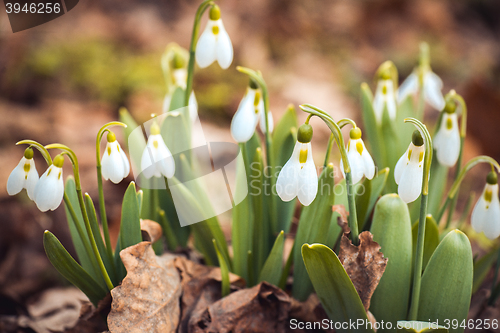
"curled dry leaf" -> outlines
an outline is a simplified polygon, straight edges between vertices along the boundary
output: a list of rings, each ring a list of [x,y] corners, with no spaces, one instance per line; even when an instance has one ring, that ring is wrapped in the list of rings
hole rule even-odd
[[[337,221],[338,225],[342,228],[342,233],[346,235],[350,234],[350,229],[348,225],[348,218],[349,214],[346,210],[344,205],[333,205],[332,207],[332,211],[337,213],[340,215],[337,217]]]
[[[197,313],[202,312],[210,305],[221,299],[221,275],[220,268],[216,267],[210,267],[198,264],[182,257],[177,257],[174,262],[176,267],[180,273],[182,282],[182,288],[183,292],[181,301],[182,315],[179,332],[189,332],[189,323],[192,316]],[[245,284],[242,278],[234,274],[230,273],[231,290],[234,291],[243,288]]]
[[[180,276],[173,263],[174,257],[167,254],[160,257],[156,256],[149,242],[142,242],[120,251],[120,256],[127,271],[127,276],[123,279],[122,284],[111,291],[112,301],[111,310],[108,316],[108,326],[111,333],[134,333],[175,332],[179,323],[180,313],[179,299],[181,294]]]
[[[142,234],[142,237],[144,241],[148,241],[152,243],[154,243],[162,237],[162,229],[160,225],[160,224],[154,221],[145,219],[141,219],[140,221],[140,225]]]
[[[291,305],[289,296],[282,290],[266,282],[263,282],[258,285],[248,289],[241,289],[210,305],[204,311],[193,314],[190,322],[189,331],[194,333],[209,332],[229,333],[246,332],[262,333],[273,332],[285,332],[287,325],[288,313]]]
[[[350,240],[343,234],[340,246],[339,258],[356,289],[366,310],[369,308],[371,298],[385,270],[387,264],[388,258],[384,258],[382,252],[379,251],[381,247],[377,242],[373,241],[373,236],[368,230],[359,234],[360,246],[354,246]]]

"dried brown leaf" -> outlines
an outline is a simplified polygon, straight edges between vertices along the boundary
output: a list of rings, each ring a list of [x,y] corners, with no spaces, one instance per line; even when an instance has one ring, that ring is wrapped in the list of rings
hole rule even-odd
[[[114,333],[175,332],[179,323],[180,313],[179,299],[181,294],[180,276],[173,263],[174,257],[170,255],[156,256],[149,242],[142,242],[120,251],[120,256],[127,271],[127,276],[123,279],[122,284],[111,291],[112,301],[111,310],[108,316],[108,325],[110,332]]]
[[[329,319],[321,304],[317,295],[312,293],[305,302],[301,302],[291,297],[291,307],[289,313],[289,319],[293,318],[298,320],[302,322],[322,322],[322,320],[329,320]],[[328,333],[334,332],[334,330],[325,329],[323,332]],[[294,332],[297,330],[293,330]]]
[[[162,237],[162,229],[160,225],[160,224],[154,221],[145,219],[141,219],[140,221],[140,225],[142,234],[142,237],[144,241],[148,241],[152,243],[154,243]]]
[[[340,246],[339,258],[356,289],[366,310],[369,308],[371,298],[385,270],[388,259],[383,257],[383,253],[379,251],[381,247],[377,242],[373,241],[373,236],[368,230],[359,234],[360,246],[354,246],[348,237],[343,234]]]
[[[344,205],[333,205],[332,207],[332,211],[338,213],[339,215],[337,218],[337,222],[338,224],[342,229],[343,234],[347,235],[351,233],[350,229],[348,225],[348,218],[349,214],[346,210]]]
[[[261,332],[265,333],[270,332],[284,332],[287,325],[288,313],[291,305],[289,296],[282,290],[266,282],[263,282],[258,285],[248,289],[244,289],[234,292],[222,299],[208,306],[204,311],[194,314],[190,320],[189,331],[194,333],[209,332],[229,333],[248,332]]]

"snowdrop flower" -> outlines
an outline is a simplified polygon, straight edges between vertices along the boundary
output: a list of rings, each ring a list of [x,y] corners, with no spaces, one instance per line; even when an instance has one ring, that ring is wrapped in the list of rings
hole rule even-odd
[[[426,66],[426,68],[422,70],[416,70],[406,78],[406,79],[401,85],[398,91],[398,103],[402,103],[409,95],[414,95],[418,93],[423,93],[424,99],[427,103],[437,110],[439,111],[443,110],[445,103],[441,90],[443,86],[442,80],[431,70],[429,66]],[[420,79],[423,90],[420,92]]]
[[[490,172],[487,177],[487,182],[481,196],[475,206],[471,216],[471,224],[474,230],[479,233],[484,232],[485,236],[492,240],[500,236],[500,204],[498,194],[499,189],[497,176],[495,172]]]
[[[14,195],[19,193],[22,189],[26,189],[29,198],[32,200],[34,199],[34,193],[35,187],[39,179],[39,176],[35,166],[35,163],[33,157],[33,152],[32,148],[27,148],[21,160],[11,173],[8,179],[7,184],[7,191],[9,195]]]
[[[160,133],[160,129],[157,123],[155,121],[151,126],[151,128],[146,147],[142,155],[141,162],[141,169],[143,174],[146,178],[157,177],[161,177],[163,176],[169,178],[173,177],[175,170],[175,165],[173,157],[170,151],[167,147]]]
[[[250,80],[250,83],[243,98],[240,103],[231,123],[231,134],[234,140],[241,143],[246,142],[252,137],[255,131],[257,124],[260,119],[260,128],[262,132],[266,132],[265,116],[264,103],[261,90],[253,80]],[[273,128],[273,120],[271,112],[268,112],[268,124],[269,130],[272,134]]]
[[[457,113],[455,111],[455,105],[448,107],[448,103],[444,110],[441,122],[440,127],[433,140],[434,147],[437,153],[437,158],[440,164],[449,167],[453,167],[458,159],[460,151],[460,136],[457,117]]]
[[[393,82],[390,77],[384,76],[379,79],[376,90],[373,102],[373,106],[375,114],[376,120],[380,123],[382,122],[384,109],[387,108],[388,115],[391,120],[396,120],[396,103],[395,90]]]
[[[347,156],[351,170],[352,179],[352,183],[355,184],[359,182],[364,176],[369,179],[373,179],[375,172],[375,167],[374,162],[371,156],[367,150],[361,137],[362,133],[358,126],[350,130],[350,139],[347,146]],[[340,164],[341,172],[345,175],[342,160],[341,158]]]
[[[35,187],[34,194],[34,201],[40,211],[44,212],[48,210],[54,210],[59,207],[62,201],[64,193],[63,171],[62,168],[64,162],[64,158],[62,154],[55,156],[52,164],[40,178]]]
[[[298,196],[299,201],[305,206],[310,205],[315,198],[318,190],[318,177],[312,155],[311,145],[312,131],[312,127],[308,124],[300,125],[297,135],[297,141],[291,156],[279,174],[276,185],[276,189],[278,194],[283,201],[290,201]]]
[[[394,174],[396,184],[398,184],[398,193],[402,200],[408,203],[415,201],[419,197],[422,188],[423,174],[423,167],[425,152],[425,148],[423,139],[419,131],[417,129],[413,134],[411,142],[407,150],[398,161],[395,167]]]
[[[231,65],[233,58],[233,49],[231,41],[220,18],[220,8],[215,4],[210,10],[208,23],[204,31],[201,35],[197,43],[195,56],[197,64],[202,68],[209,67],[216,59],[222,69],[226,69]]]
[[[117,140],[115,134],[110,131],[107,135],[107,143],[106,148],[101,160],[102,175],[105,180],[110,180],[114,183],[117,184],[127,177],[130,171],[130,165],[128,159]]]

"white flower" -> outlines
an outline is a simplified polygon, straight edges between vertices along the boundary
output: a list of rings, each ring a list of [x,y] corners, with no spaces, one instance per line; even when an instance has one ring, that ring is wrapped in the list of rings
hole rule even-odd
[[[7,191],[9,195],[14,195],[19,193],[22,189],[26,189],[29,198],[32,200],[34,199],[34,193],[35,187],[39,179],[39,176],[35,166],[35,163],[33,157],[33,152],[31,148],[28,148],[19,163],[14,169],[11,173],[8,179],[7,184]]]
[[[190,95],[188,109],[189,107],[189,113],[191,122],[194,122],[198,117],[198,104],[193,90]]]
[[[445,105],[445,101],[441,91],[443,84],[441,79],[429,69],[426,69],[423,74],[423,78],[422,82],[423,86],[423,93],[425,101],[438,111],[442,111]],[[413,95],[419,92],[419,77],[415,71],[409,75],[405,81],[403,82],[398,90],[398,103],[403,102],[409,95]]]
[[[492,240],[500,236],[500,204],[498,194],[499,187],[497,183],[493,184],[487,183],[480,198],[474,207],[471,218],[471,224],[474,230],[479,233],[484,232],[485,236]]]
[[[44,212],[48,210],[54,210],[59,207],[62,201],[64,193],[63,171],[62,168],[64,160],[63,155],[58,155],[50,166],[40,178],[35,187],[34,194],[34,201],[40,211]]]
[[[380,79],[377,84],[377,87],[373,102],[373,106],[376,118],[379,123],[383,122],[382,121],[384,108],[387,108],[388,114],[391,120],[396,119],[396,97],[395,97],[393,81],[390,79]]]
[[[220,18],[220,12],[217,5],[210,10],[210,18],[205,29],[201,35],[197,43],[195,57],[196,57],[196,61],[201,68],[209,67],[216,59],[222,69],[226,69],[231,65],[233,58],[233,49],[231,41]]]
[[[297,141],[293,151],[292,155],[279,174],[276,185],[276,189],[278,194],[283,201],[289,201],[297,197],[302,204],[306,206],[310,205],[315,198],[318,190],[318,178],[314,162],[312,157],[311,144],[310,142],[304,143]]]
[[[126,176],[127,177],[130,171],[130,165],[127,157],[115,137],[114,133],[109,132],[107,136],[107,144],[106,149],[101,159],[102,175],[105,180],[110,180],[116,184],[123,180]]]
[[[142,155],[141,162],[141,169],[144,176],[149,179],[154,176],[159,177],[163,176],[169,178],[173,177],[175,170],[175,165],[173,157],[162,138],[159,127],[155,122],[151,127],[151,134],[148,139],[146,147]]]
[[[375,166],[373,160],[371,156],[367,150],[361,137],[361,131],[358,127],[351,129],[350,135],[350,139],[347,146],[347,156],[351,170],[352,184],[358,183],[364,176],[369,179],[373,179],[375,172]],[[343,164],[341,159],[340,163],[340,167],[342,172],[345,176]]]
[[[260,119],[260,127],[262,132],[266,133],[265,122],[265,118],[264,103],[260,89],[249,86],[243,98],[240,103],[231,123],[231,134],[234,140],[238,142],[246,142],[251,138]],[[273,130],[273,120],[271,112],[268,112],[268,125],[271,134]]]
[[[444,112],[442,118],[440,127],[433,140],[433,145],[436,150],[439,163],[448,167],[453,167],[458,159],[460,151],[460,136],[457,118],[457,114]]]
[[[396,164],[394,174],[396,184],[398,184],[398,193],[402,200],[407,203],[415,201],[419,197],[422,188],[423,172],[423,167],[425,152],[425,147],[423,143],[419,146],[414,145],[412,141],[409,146],[409,147]]]

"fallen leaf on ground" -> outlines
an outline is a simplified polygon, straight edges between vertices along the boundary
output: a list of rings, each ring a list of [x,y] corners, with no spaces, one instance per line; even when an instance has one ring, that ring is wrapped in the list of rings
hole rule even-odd
[[[329,319],[321,304],[317,295],[312,293],[305,302],[301,302],[291,297],[291,307],[289,313],[289,319],[296,319],[302,322],[322,322],[322,320],[329,320]],[[328,333],[334,332],[334,330],[326,329],[322,331]],[[289,331],[293,332],[297,331],[290,328]]]
[[[208,306],[221,299],[221,275],[220,268],[201,265],[182,257],[177,257],[174,263],[180,273],[182,282],[182,290],[183,290],[181,302],[182,316],[179,332],[188,332],[189,322],[192,315],[198,312],[204,311]],[[243,288],[245,284],[242,278],[234,274],[230,273],[231,290],[234,291]]]
[[[123,280],[121,285],[111,290],[112,301],[111,310],[108,316],[108,325],[110,332],[115,333],[125,332],[130,333],[157,333],[175,332],[179,323],[180,313],[179,299],[181,294],[180,276],[173,263],[175,257],[167,254],[157,258],[149,242],[142,242],[120,251],[120,256],[127,271],[127,275]]]
[[[384,258],[382,252],[380,252],[380,246],[377,242],[373,241],[373,236],[368,230],[359,234],[360,246],[353,245],[350,239],[343,235],[340,246],[339,258],[346,271],[353,283],[359,295],[364,306],[367,311],[370,305],[371,298],[385,270],[387,264],[388,258]]]
[[[82,306],[80,311],[80,315],[78,320],[74,327],[68,329],[63,333],[91,333],[107,331],[106,318],[110,311],[111,303],[112,299],[110,293],[108,293],[105,298],[100,300],[96,309],[91,302],[87,301],[82,302]]]
[[[194,333],[209,332],[227,333],[252,332],[257,333],[261,332],[265,333],[270,332],[284,332],[288,324],[288,313],[291,305],[289,296],[282,290],[266,282],[263,282],[258,285],[248,289],[241,289],[210,305],[204,311],[193,314],[190,322],[189,331]]]
[[[142,237],[144,241],[148,241],[152,243],[154,243],[162,237],[162,229],[159,223],[158,223],[154,221],[145,219],[141,219],[140,221],[140,225],[142,234]]]
[[[340,215],[337,217],[337,221],[338,225],[342,228],[342,233],[346,235],[350,234],[350,229],[348,225],[348,218],[349,214],[346,210],[344,205],[333,205],[332,207],[332,211],[337,213]]]

